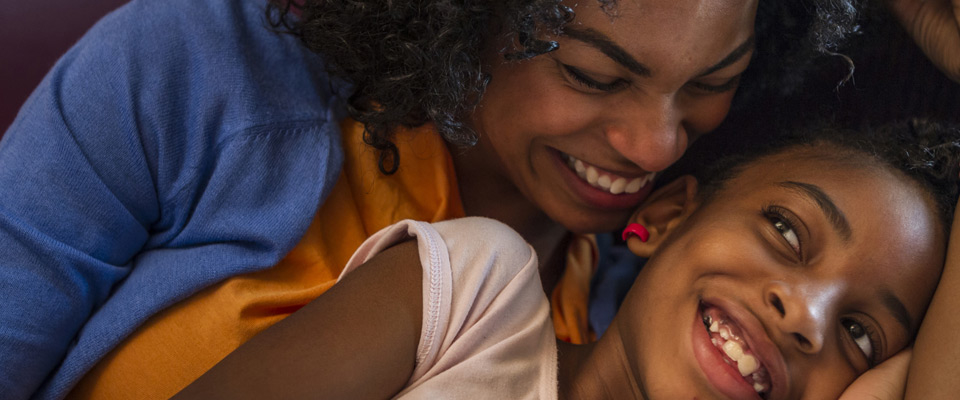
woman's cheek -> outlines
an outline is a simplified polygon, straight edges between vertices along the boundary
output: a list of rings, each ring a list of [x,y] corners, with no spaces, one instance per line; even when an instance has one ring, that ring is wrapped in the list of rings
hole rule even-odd
[[[729,112],[735,91],[731,91],[726,93],[708,96],[704,98],[693,100],[688,112],[687,124],[691,142],[701,135],[711,132],[719,126],[725,118]]]

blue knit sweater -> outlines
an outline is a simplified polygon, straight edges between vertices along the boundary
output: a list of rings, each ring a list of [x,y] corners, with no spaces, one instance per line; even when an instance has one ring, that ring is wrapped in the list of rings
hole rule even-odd
[[[151,315],[205,287],[229,277],[271,267],[297,243],[338,176],[342,160],[338,123],[345,115],[344,97],[350,88],[329,78],[319,57],[308,52],[292,37],[272,32],[264,19],[264,0],[136,0],[103,19],[58,62],[34,92],[0,143],[0,391],[5,399],[63,397],[90,368]]]

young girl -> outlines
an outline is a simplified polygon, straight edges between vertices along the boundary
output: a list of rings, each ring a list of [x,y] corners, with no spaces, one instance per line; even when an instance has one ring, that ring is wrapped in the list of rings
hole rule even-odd
[[[914,122],[863,134],[817,129],[750,157],[724,163],[700,182],[687,175],[658,190],[634,215],[625,235],[632,251],[649,259],[608,331],[595,344],[576,346],[553,340],[547,300],[539,290],[536,254],[514,231],[493,220],[470,218],[432,224],[405,221],[377,233],[354,255],[336,286],[302,310],[251,340],[180,394],[201,399],[218,393],[226,397],[421,398],[716,398],[749,399],[837,398],[856,377],[907,347],[914,336],[943,266],[948,226],[956,196],[957,156],[954,151],[960,132]]]

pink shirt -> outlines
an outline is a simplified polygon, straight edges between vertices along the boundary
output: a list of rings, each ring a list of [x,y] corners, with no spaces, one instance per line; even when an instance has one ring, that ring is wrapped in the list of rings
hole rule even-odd
[[[402,221],[381,230],[363,243],[347,264],[340,279],[375,254],[407,238],[416,237],[423,271],[423,317],[415,370],[406,386],[396,397],[407,399],[470,399],[495,397],[509,399],[557,399],[557,350],[548,301],[541,286],[536,253],[514,230],[499,222],[487,218],[470,217],[431,224],[409,220]]]

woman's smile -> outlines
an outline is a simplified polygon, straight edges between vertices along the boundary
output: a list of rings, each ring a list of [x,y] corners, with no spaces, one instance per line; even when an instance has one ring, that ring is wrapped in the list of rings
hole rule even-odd
[[[584,181],[594,187],[608,192],[614,195],[627,194],[627,195],[636,193],[653,181],[655,173],[646,173],[638,177],[631,177],[619,175],[595,166],[584,161],[564,153],[560,153],[562,158],[566,161],[568,166]]]
[[[591,207],[601,209],[629,209],[645,199],[652,190],[655,173],[645,173],[640,175],[623,173],[615,173],[579,159],[562,152],[556,151],[558,167],[564,180],[576,197]]]

